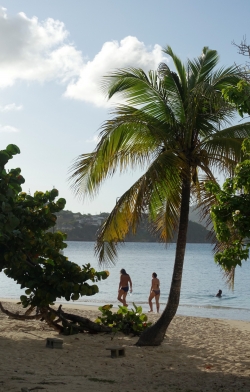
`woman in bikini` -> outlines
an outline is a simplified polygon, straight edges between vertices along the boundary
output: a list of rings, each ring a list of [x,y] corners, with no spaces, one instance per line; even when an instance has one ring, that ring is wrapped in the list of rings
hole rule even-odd
[[[160,282],[158,278],[157,279],[157,274],[154,272],[152,275],[152,280],[150,292],[149,298],[148,300],[150,308],[149,312],[153,312],[153,306],[152,302],[153,298],[155,298],[156,304],[157,313],[159,313],[159,308],[160,288]]]
[[[129,290],[129,285],[130,287],[130,291],[132,294],[132,282],[130,277],[129,274],[126,273],[125,269],[121,269],[120,274],[120,280],[118,288],[118,298],[117,298],[123,305],[127,307],[128,305],[126,302],[126,297]]]

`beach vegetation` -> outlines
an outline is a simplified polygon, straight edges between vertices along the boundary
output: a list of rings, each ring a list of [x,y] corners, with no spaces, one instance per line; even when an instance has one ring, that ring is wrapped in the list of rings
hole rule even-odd
[[[240,116],[243,117],[245,113],[246,114],[250,115],[250,86],[249,81],[243,79],[238,82],[236,86],[229,86],[225,87],[222,91],[224,98],[229,102],[235,106]]]
[[[214,199],[203,185],[208,181],[215,183],[218,173],[230,176],[241,157],[241,142],[250,135],[250,122],[231,125],[237,113],[236,107],[223,97],[222,90],[229,86],[236,86],[241,79],[237,66],[218,67],[219,59],[217,51],[204,47],[199,57],[183,63],[168,45],[163,51],[170,59],[175,68],[171,69],[168,63],[161,63],[157,70],[146,73],[142,69],[134,68],[119,69],[104,77],[103,87],[108,99],[119,97],[120,101],[114,108],[109,119],[101,127],[98,144],[93,152],[80,155],[72,166],[71,184],[76,196],[95,196],[106,179],[111,177],[118,171],[122,173],[127,171],[129,167],[145,170],[129,189],[116,200],[116,204],[98,234],[95,250],[100,263],[116,262],[117,252],[129,231],[135,233],[143,214],[147,213],[154,234],[163,242],[171,242],[177,229],[176,252],[172,278],[167,305],[157,322],[142,333],[138,341],[137,345],[158,345],[163,341],[167,328],[175,315],[179,304],[187,235],[190,204],[196,204],[200,209],[202,217],[207,216]]]
[[[24,180],[20,168],[6,170],[5,166],[13,156],[20,153],[19,148],[13,144],[8,146],[5,150],[0,151],[0,272],[4,272],[6,276],[16,281],[25,292],[20,298],[22,306],[27,309],[27,317],[34,309],[38,309],[35,317],[46,320],[48,324],[61,332],[82,330],[79,328],[72,328],[72,323],[67,321],[67,317],[63,313],[61,307],[58,312],[51,308],[57,299],[70,300],[77,300],[82,296],[93,296],[99,291],[97,282],[109,276],[108,271],[96,271],[88,262],[81,267],[64,256],[62,252],[67,246],[65,242],[66,235],[58,231],[53,233],[48,230],[56,224],[56,214],[64,208],[66,201],[62,198],[58,198],[58,190],[54,189],[44,192],[38,191],[31,195],[21,191]]]
[[[137,306],[133,302],[133,308],[129,309],[124,306],[119,306],[118,312],[112,312],[113,304],[108,304],[97,308],[101,311],[101,315],[95,320],[95,322],[104,326],[111,327],[113,332],[122,332],[125,334],[133,334],[134,336],[138,336],[147,328],[151,325],[146,315],[142,313],[142,306]]]
[[[248,60],[244,65],[239,65],[238,69],[241,79],[235,86],[227,86],[222,89],[222,93],[225,99],[229,102],[234,105],[238,112],[243,119],[244,114],[250,115],[250,64]],[[245,35],[239,44],[233,43],[233,45],[237,47],[238,53],[249,58],[250,54],[250,45],[247,43]]]
[[[213,194],[216,199],[216,204],[211,209],[211,215],[215,230],[218,242],[215,256],[215,260],[225,272],[229,285],[233,287],[236,267],[242,265],[242,261],[249,259],[250,237],[250,223],[249,219],[250,213],[250,139],[245,139],[242,145],[242,150],[244,155],[241,162],[237,164],[232,177],[228,178],[222,186],[211,182],[206,184],[206,188]]]

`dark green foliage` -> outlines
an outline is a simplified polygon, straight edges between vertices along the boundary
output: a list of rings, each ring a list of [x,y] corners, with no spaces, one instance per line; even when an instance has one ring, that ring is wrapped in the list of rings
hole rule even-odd
[[[243,260],[247,260],[249,255],[250,223],[250,158],[250,140],[246,139],[243,143],[242,149],[245,155],[245,159],[241,163],[237,164],[233,177],[226,180],[221,189],[218,184],[210,183],[206,184],[206,188],[215,196],[217,201],[216,205],[212,207],[211,214],[217,238],[221,244],[221,250],[215,256],[215,260],[227,271],[234,269],[237,265],[241,266]]]
[[[112,327],[113,331],[116,332],[120,331],[126,334],[140,335],[143,331],[151,325],[151,323],[147,321],[147,316],[142,313],[142,308],[137,306],[133,303],[134,309],[129,310],[126,306],[119,306],[119,310],[115,314],[110,309],[114,306],[110,304],[97,308],[101,311],[102,315],[98,317],[95,322],[100,324],[106,326]]]
[[[222,93],[224,97],[224,99],[233,104],[234,104],[237,110],[241,117],[243,117],[244,113],[250,114],[250,87],[249,83],[245,80],[240,80],[237,84],[236,86],[228,86],[222,90]]]
[[[19,168],[6,171],[5,166],[9,160],[20,151],[16,145],[9,145],[6,150],[0,151],[0,271],[4,271],[7,276],[15,280],[22,288],[26,288],[26,295],[21,295],[21,301],[24,307],[31,306],[46,307],[54,303],[57,298],[64,298],[68,301],[75,300],[84,295],[91,296],[99,291],[96,282],[102,279],[107,279],[108,271],[97,272],[88,264],[81,267],[67,259],[61,251],[67,246],[64,242],[66,235],[60,232],[54,233],[47,231],[56,224],[56,214],[64,208],[66,201],[62,198],[56,200],[59,192],[55,189],[45,192],[37,192],[32,196],[22,192],[21,184],[25,182]]]
[[[64,230],[67,232],[67,240],[70,241],[94,241],[96,240],[98,227],[94,225],[82,224],[81,227],[75,227],[71,230],[67,231],[68,230]]]

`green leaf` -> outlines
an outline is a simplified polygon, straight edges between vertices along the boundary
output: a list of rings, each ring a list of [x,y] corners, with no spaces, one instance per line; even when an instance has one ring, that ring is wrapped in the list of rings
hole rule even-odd
[[[6,148],[6,152],[7,151],[13,155],[20,154],[20,149],[18,148],[19,147],[13,144],[9,144]]]
[[[2,166],[2,167],[9,161],[10,157],[8,153],[4,151],[0,151],[0,166]]]

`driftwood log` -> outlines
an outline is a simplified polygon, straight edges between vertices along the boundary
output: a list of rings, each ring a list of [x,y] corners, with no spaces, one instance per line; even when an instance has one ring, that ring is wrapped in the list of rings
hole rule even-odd
[[[7,315],[12,318],[25,321],[28,320],[37,320],[44,321],[51,327],[60,333],[73,334],[83,332],[95,333],[102,332],[109,333],[113,330],[109,327],[98,324],[85,317],[82,317],[74,314],[66,313],[62,310],[62,305],[56,310],[50,307],[38,308],[35,315],[29,315],[35,308],[29,308],[26,313],[22,315],[15,313],[11,312],[3,307],[2,303],[0,301],[0,310]]]

